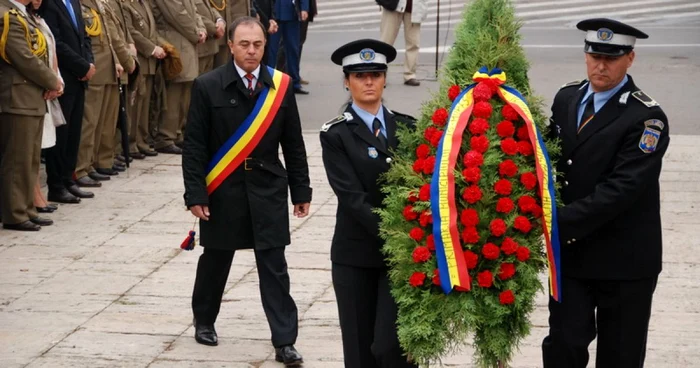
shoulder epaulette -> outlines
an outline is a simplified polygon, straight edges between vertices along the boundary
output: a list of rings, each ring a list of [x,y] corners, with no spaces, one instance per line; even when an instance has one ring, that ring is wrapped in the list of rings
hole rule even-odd
[[[583,80],[577,80],[569,82],[561,86],[560,89],[562,89],[568,87],[576,86],[580,86],[582,83],[588,81],[585,79],[581,79]]]
[[[415,123],[417,120],[413,116],[399,112],[386,109],[391,113],[393,114],[399,119],[397,120],[405,121],[411,123]]]
[[[635,92],[634,93],[633,91],[632,96],[639,101],[649,108],[657,106],[659,106],[658,102],[657,102],[652,98],[642,91],[640,90]]]
[[[342,122],[344,122],[353,120],[353,116],[350,112],[346,112],[342,114],[323,124],[320,130],[322,132],[326,132],[332,127]]]

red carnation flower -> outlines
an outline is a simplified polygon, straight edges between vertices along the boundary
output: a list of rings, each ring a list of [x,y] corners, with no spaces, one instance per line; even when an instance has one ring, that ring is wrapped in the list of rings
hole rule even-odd
[[[424,161],[422,166],[423,172],[423,173],[427,175],[431,175],[433,173],[435,166],[436,158],[433,156],[428,156]]]
[[[492,286],[493,282],[493,275],[489,270],[478,273],[477,277],[477,281],[479,286],[485,288],[489,288]]]
[[[522,216],[519,216],[515,219],[514,224],[514,228],[522,232],[523,233],[528,233],[532,228],[532,226],[530,222],[526,217]]]
[[[489,128],[490,127],[487,120],[478,118],[475,118],[469,125],[469,130],[473,135],[477,135],[484,134]]]
[[[489,141],[487,137],[483,135],[478,135],[480,136],[473,136],[470,140],[472,150],[473,150],[482,154],[488,150],[490,142]]]
[[[502,264],[501,264],[498,276],[501,280],[505,280],[509,279],[514,276],[516,269],[515,270],[515,265],[511,263],[504,263]]]
[[[413,191],[409,193],[408,198],[409,202],[414,203],[419,200],[419,198],[414,191]]]
[[[417,219],[418,215],[414,210],[413,206],[409,205],[408,205],[403,209],[403,214],[404,218],[408,221],[412,221]]]
[[[508,155],[515,155],[518,151],[518,145],[516,141],[512,138],[506,138],[501,141],[501,148],[504,153]]]
[[[520,117],[518,113],[514,108],[507,104],[505,105],[504,105],[501,111],[502,116],[507,120],[513,121],[517,121]]]
[[[424,184],[420,189],[419,196],[419,200],[422,201],[426,201],[430,200],[430,193],[431,187],[430,189],[430,184]]]
[[[514,303],[515,302],[515,298],[514,294],[511,290],[507,290],[501,293],[500,292],[499,298],[500,304],[505,305],[509,305]]]
[[[515,206],[513,202],[510,198],[505,197],[498,199],[496,206],[496,211],[500,213],[508,213],[512,212]]]
[[[439,130],[433,126],[430,126],[426,128],[424,132],[424,137],[426,141],[430,142],[432,138],[432,136]]]
[[[509,180],[505,179],[500,179],[495,183],[494,188],[495,192],[500,195],[505,196],[507,196],[511,194],[512,190],[512,184]]]
[[[480,188],[475,185],[471,185],[464,190],[462,197],[467,203],[472,204],[473,204],[479,201],[482,197],[482,193],[480,189]]]
[[[438,108],[434,113],[432,117],[432,120],[435,125],[439,126],[443,126],[446,124],[448,117],[448,111],[444,108]]]
[[[430,144],[434,147],[438,147],[439,144],[443,134],[443,131],[439,130],[436,130],[433,134],[430,140]]]
[[[423,159],[427,158],[430,154],[431,150],[430,146],[426,144],[420,144],[416,149],[416,155],[418,159]]]
[[[533,152],[533,147],[529,141],[530,140],[526,141],[521,141],[517,142],[518,150],[519,153],[525,156],[529,156],[533,155],[534,151]]]
[[[469,168],[470,167],[478,167],[482,165],[484,161],[483,156],[482,154],[474,150],[471,150],[464,155],[463,161],[465,166]]]
[[[461,89],[458,85],[454,85],[450,87],[448,91],[448,98],[451,100],[449,101],[454,101],[459,95],[461,93]]]
[[[480,179],[481,171],[479,167],[474,167],[470,168],[466,168],[462,173],[464,178],[466,182],[473,184],[478,182]]]
[[[414,250],[412,254],[413,259],[414,263],[420,263],[428,261],[431,257],[431,255],[430,251],[427,247],[423,246],[417,246]]]
[[[518,200],[518,205],[520,209],[521,212],[526,213],[531,211],[531,207],[537,204],[536,200],[531,196],[527,195],[522,195]]]
[[[490,260],[494,260],[498,258],[500,254],[500,248],[494,244],[492,243],[488,243],[483,246],[482,250],[482,254],[485,258]]]
[[[478,214],[476,210],[472,209],[464,209],[461,213],[460,219],[461,223],[465,226],[470,226],[475,227],[479,222]]]
[[[414,163],[412,167],[413,171],[418,174],[422,173],[424,168],[425,163],[425,159],[420,159],[419,157]]]
[[[474,227],[465,227],[465,228],[462,232],[462,239],[463,243],[468,244],[473,244],[477,243],[480,239],[480,237],[476,228]]]
[[[489,227],[492,235],[498,237],[504,235],[507,229],[507,227],[505,221],[501,219],[496,219],[492,220]]]
[[[424,230],[419,227],[414,227],[414,228],[410,230],[409,234],[410,238],[416,241],[420,241],[423,239],[425,232],[424,234]]]
[[[477,101],[488,101],[492,97],[494,92],[492,88],[487,84],[483,82],[479,82],[475,88],[474,87],[473,96],[476,102]]]
[[[476,268],[478,260],[478,255],[470,250],[466,250],[465,252],[464,250],[464,256],[466,263],[467,269],[472,269]]]
[[[431,234],[426,237],[426,246],[431,252],[435,251],[435,245],[434,238],[433,234]]]
[[[480,101],[475,104],[472,113],[475,117],[480,118],[488,119],[491,115],[493,111],[493,109],[490,103],[485,101]]]
[[[440,286],[441,284],[440,278],[439,271],[438,269],[434,269],[433,274],[432,283],[437,286]]]
[[[508,159],[499,164],[499,174],[502,176],[508,177],[512,177],[517,174],[518,170],[518,168],[512,160]]]
[[[517,131],[516,135],[519,140],[529,141],[530,139],[529,135],[529,131],[526,125],[524,125],[517,129]]]
[[[507,120],[502,120],[497,126],[497,133],[500,137],[504,138],[508,137],[512,137],[515,132],[515,128],[512,122],[511,122]]]
[[[514,254],[518,250],[519,244],[509,237],[506,237],[501,245],[501,249],[506,255],[510,255]]]
[[[521,182],[527,190],[532,190],[536,187],[537,183],[537,178],[534,173],[530,172],[528,172],[521,175],[520,180]]]
[[[419,222],[422,227],[427,227],[428,225],[433,223],[433,219],[431,213],[426,210],[420,214],[419,218]]]
[[[530,252],[529,248],[523,246],[519,246],[516,252],[516,257],[520,262],[524,262],[528,260],[530,257]]]
[[[423,285],[426,278],[426,277],[425,273],[421,272],[414,272],[410,278],[409,281],[410,285],[414,287],[418,287]]]
[[[530,208],[530,212],[535,218],[539,218],[542,217],[543,213],[542,207],[538,206],[540,205],[535,205]]]

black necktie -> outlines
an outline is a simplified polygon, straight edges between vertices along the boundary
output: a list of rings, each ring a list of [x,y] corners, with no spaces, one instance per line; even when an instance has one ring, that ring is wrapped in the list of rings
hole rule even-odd
[[[584,110],[578,129],[577,134],[581,132],[581,131],[589,122],[593,117],[595,115],[594,98],[594,94],[592,94],[589,98]]]
[[[372,126],[374,135],[379,141],[383,148],[387,148],[387,142],[386,138],[381,132],[381,126],[382,126],[380,121],[378,118],[374,118],[373,124]]]

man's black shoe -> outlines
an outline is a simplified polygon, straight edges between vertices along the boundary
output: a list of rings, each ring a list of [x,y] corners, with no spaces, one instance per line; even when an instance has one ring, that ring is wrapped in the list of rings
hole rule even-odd
[[[37,225],[44,226],[49,226],[53,224],[53,220],[40,217],[34,217],[36,218],[31,218],[30,221],[31,222]]]
[[[39,231],[42,227],[30,221],[26,221],[21,223],[15,224],[9,224],[3,223],[3,228],[10,230],[27,231]]]
[[[112,176],[120,174],[117,171],[112,168],[96,168],[96,170],[99,174]]]
[[[198,324],[195,319],[193,323],[195,328],[195,340],[199,343],[204,345],[213,346],[218,346],[218,337],[213,324],[211,325]]]
[[[295,349],[293,345],[289,345],[278,348],[275,348],[275,360],[278,362],[284,363],[285,367],[299,367],[303,363],[303,359],[300,353]]]
[[[140,152],[131,152],[133,153],[129,153],[130,158],[137,159],[137,160],[141,160],[145,159],[146,155]]]
[[[140,151],[140,153],[147,157],[153,157],[158,155],[158,152],[150,150],[146,151]]]
[[[88,173],[88,176],[94,180],[99,181],[106,181],[111,179],[111,177],[107,175],[105,175],[98,173],[95,171]]]
[[[94,197],[94,193],[86,191],[81,190],[77,185],[74,184],[67,187],[68,192],[74,196],[80,198],[92,198]]]
[[[126,171],[126,167],[124,166],[116,165],[115,163],[112,168],[113,170],[118,172],[122,172]]]
[[[182,149],[173,144],[173,145],[168,146],[157,149],[155,150],[160,153],[173,154],[182,154]]]
[[[309,93],[308,91],[303,89],[304,88],[294,88],[294,92],[295,94],[308,95]]]
[[[65,188],[54,190],[49,190],[47,198],[49,201],[54,202],[61,203],[76,204],[81,202],[80,198],[75,196]]]
[[[93,188],[97,187],[101,187],[102,185],[100,182],[93,179],[88,176],[85,176],[75,180],[76,184],[80,187],[89,187]]]

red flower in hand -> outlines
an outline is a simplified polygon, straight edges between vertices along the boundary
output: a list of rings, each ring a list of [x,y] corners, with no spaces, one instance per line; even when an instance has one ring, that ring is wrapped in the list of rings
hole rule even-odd
[[[521,141],[517,142],[518,150],[519,153],[525,156],[530,156],[534,154],[533,147],[531,144],[529,140],[527,141]]]
[[[501,293],[500,292],[499,298],[500,304],[505,305],[509,305],[514,303],[515,302],[515,298],[514,294],[511,290],[507,290]]]
[[[410,278],[409,281],[410,285],[414,287],[418,287],[423,285],[426,278],[426,277],[425,273],[419,272],[414,272]]]
[[[433,223],[432,214],[426,210],[420,214],[419,218],[419,222],[422,227],[427,227],[428,225]]]
[[[506,138],[501,141],[501,148],[504,153],[508,155],[513,155],[517,154],[518,150],[518,145],[516,141],[512,138]]]
[[[408,197],[408,201],[412,203],[414,203],[419,200],[419,198],[414,191],[413,191],[409,193]]]
[[[432,120],[435,125],[439,126],[443,126],[446,124],[448,117],[448,111],[444,108],[438,108],[434,113],[432,117]]]
[[[433,156],[428,156],[424,161],[422,166],[423,172],[423,173],[427,175],[431,175],[433,173],[435,166],[436,158]]]
[[[528,233],[532,228],[532,226],[530,222],[526,217],[522,216],[519,216],[515,219],[514,224],[514,228],[522,232],[523,233]]]
[[[519,244],[509,237],[506,237],[503,242],[501,246],[501,249],[506,255],[510,255],[514,254],[518,250]]]
[[[517,121],[520,117],[518,113],[514,108],[507,104],[505,105],[504,105],[501,111],[502,116],[507,120],[513,121]]]
[[[424,235],[424,230],[419,227],[414,227],[409,233],[410,238],[416,241],[420,241],[423,239]]]
[[[483,246],[482,250],[482,254],[485,258],[490,260],[494,260],[498,258],[500,254],[500,248],[494,244],[492,243],[488,243]]]
[[[423,159],[427,158],[430,154],[431,150],[430,146],[426,144],[420,144],[416,149],[416,155],[418,159]]]
[[[464,250],[464,256],[466,263],[466,265],[468,269],[472,269],[476,268],[478,260],[478,255],[470,250],[466,250],[465,252]]]
[[[516,135],[519,140],[524,141],[529,141],[530,139],[529,135],[529,131],[526,125],[524,125],[517,129],[517,131]]]
[[[430,193],[431,187],[430,189],[430,184],[425,184],[420,188],[419,195],[419,200],[422,201],[426,201],[430,200]]]
[[[424,133],[424,137],[426,141],[430,142],[432,138],[432,136],[439,130],[433,126],[429,126],[425,129]]]
[[[474,135],[480,135],[485,133],[489,128],[490,127],[487,120],[480,118],[475,118],[469,125],[469,131]]]
[[[464,155],[463,161],[465,166],[469,168],[472,167],[478,167],[482,165],[484,161],[483,156],[482,154],[474,150],[471,150]]]
[[[512,137],[515,132],[515,128],[512,122],[511,122],[507,120],[502,120],[497,126],[497,133],[500,137],[504,138],[508,137]]]
[[[508,177],[512,177],[516,175],[518,171],[518,167],[516,165],[512,160],[508,159],[506,160],[505,160],[499,164],[499,173],[501,176]]]
[[[463,243],[468,244],[473,244],[477,243],[480,239],[480,237],[476,228],[474,227],[465,227],[465,228],[462,233],[462,239]]]
[[[515,206],[513,202],[510,198],[505,197],[498,199],[496,206],[496,211],[500,213],[509,213],[513,211]]]
[[[490,230],[492,235],[498,237],[504,235],[507,229],[507,227],[504,220],[500,219],[495,219],[491,221],[490,226]]]
[[[472,150],[473,150],[482,154],[488,150],[490,142],[489,141],[487,137],[483,135],[479,135],[477,136],[473,136],[470,140]]]
[[[505,179],[500,179],[495,183],[494,188],[495,192],[500,195],[505,196],[507,196],[511,194],[512,190],[512,184],[509,180]]]
[[[434,269],[433,274],[432,283],[437,286],[440,286],[441,284],[440,278],[439,271],[438,269]]]
[[[502,263],[500,267],[500,270],[498,276],[501,280],[505,280],[509,279],[515,275],[515,265],[511,263]]]
[[[408,221],[412,221],[417,219],[418,215],[414,210],[413,206],[409,205],[408,205],[403,209],[403,214],[404,218]]]
[[[478,285],[484,288],[489,288],[492,286],[493,282],[493,275],[489,270],[478,273],[477,278]]]
[[[434,147],[438,147],[439,144],[443,134],[443,131],[439,130],[437,130],[432,136],[430,140],[430,144]]]
[[[473,184],[477,183],[480,179],[481,173],[481,171],[479,167],[473,167],[471,168],[466,168],[462,173],[464,178],[467,183]]]
[[[536,187],[537,183],[537,178],[534,173],[528,172],[521,175],[520,180],[521,182],[527,190],[532,190]]]
[[[485,101],[480,101],[475,104],[472,113],[475,117],[480,118],[488,119],[491,115],[493,111],[493,109],[490,103]]]
[[[426,237],[426,246],[431,252],[435,251],[435,245],[434,238],[433,234],[431,234]]]
[[[480,188],[475,185],[471,185],[465,189],[462,196],[465,201],[470,204],[473,204],[479,201],[482,197],[482,193],[480,189]]]
[[[428,261],[431,257],[431,254],[427,247],[423,246],[419,246],[414,249],[412,255],[414,263],[420,263]]]
[[[448,91],[448,98],[451,100],[449,101],[454,101],[459,95],[461,93],[461,89],[458,85],[454,85],[450,87]]]
[[[524,262],[528,260],[530,257],[530,252],[529,248],[523,246],[519,246],[516,252],[516,257],[520,262]]]
[[[460,220],[463,225],[468,227],[470,226],[474,227],[478,225],[479,221],[478,214],[476,210],[474,209],[464,209],[461,213]]]
[[[474,87],[473,96],[476,102],[477,101],[488,101],[492,97],[494,92],[492,88],[487,84],[483,82],[479,82],[475,88]]]

